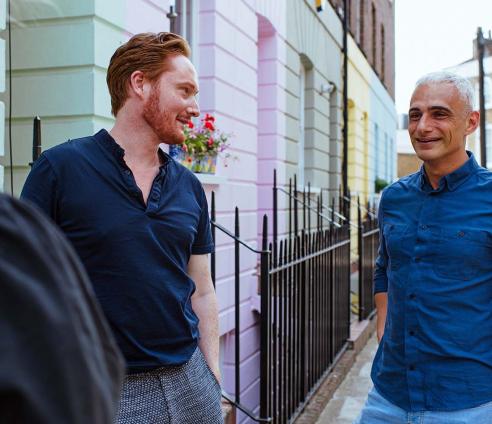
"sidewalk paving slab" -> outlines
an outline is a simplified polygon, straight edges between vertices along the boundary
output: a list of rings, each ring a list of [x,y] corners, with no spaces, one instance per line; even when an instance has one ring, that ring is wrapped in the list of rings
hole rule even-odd
[[[355,363],[342,383],[336,391],[317,421],[318,424],[352,424],[359,414],[366,400],[368,393],[372,387],[372,382],[370,378],[370,373],[373,359],[377,349],[377,342],[376,337],[374,334],[369,340],[367,344],[357,356]]]
[[[351,324],[350,333],[350,338],[348,341],[348,348],[342,355],[331,372],[320,385],[315,393],[295,422],[297,424],[313,424],[318,422],[319,418],[337,390],[351,370],[355,363],[356,358],[361,352],[373,333],[375,333],[376,321],[375,316],[373,319],[361,321],[356,320]]]

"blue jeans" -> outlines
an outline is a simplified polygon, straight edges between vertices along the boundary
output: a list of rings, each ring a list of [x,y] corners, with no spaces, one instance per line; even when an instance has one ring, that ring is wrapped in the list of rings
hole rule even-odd
[[[367,401],[360,415],[353,424],[492,424],[492,401],[474,408],[451,411],[430,411],[408,412],[398,407],[385,399],[373,388],[369,394]]]

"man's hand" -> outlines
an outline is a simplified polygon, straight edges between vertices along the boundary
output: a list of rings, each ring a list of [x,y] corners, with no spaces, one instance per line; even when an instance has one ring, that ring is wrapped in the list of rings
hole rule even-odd
[[[387,311],[387,292],[381,292],[376,294],[375,295],[375,303],[377,311],[377,333],[378,343],[380,342],[384,334],[385,323],[386,319]]]
[[[199,347],[204,356],[207,363],[220,385],[221,377],[219,367],[219,341],[218,318],[218,309],[216,296],[209,270],[209,260],[208,255],[192,255],[188,264],[188,274],[195,284],[196,288],[191,300],[193,310],[199,319],[199,328],[200,336]]]
[[[221,379],[222,381],[219,365],[218,367],[218,363],[216,366],[212,367],[210,367],[212,372],[214,375],[216,379],[220,386],[221,384]]]

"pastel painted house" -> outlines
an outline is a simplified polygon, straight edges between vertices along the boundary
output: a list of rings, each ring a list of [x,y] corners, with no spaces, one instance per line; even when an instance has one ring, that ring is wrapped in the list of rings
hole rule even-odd
[[[101,128],[110,128],[113,122],[105,79],[108,62],[114,50],[135,32],[176,30],[188,38],[193,49],[193,59],[199,74],[200,89],[199,100],[202,111],[215,114],[217,127],[233,135],[231,152],[237,159],[226,164],[219,160],[216,175],[198,175],[210,199],[211,190],[216,192],[217,222],[233,230],[235,205],[240,209],[241,238],[253,247],[257,247],[262,215],[266,213],[271,217],[273,169],[277,170],[279,183],[283,185],[296,173],[299,177],[299,186],[310,181],[316,194],[326,189],[328,197],[335,194],[341,182],[341,115],[342,105],[341,52],[342,29],[340,20],[331,6],[317,14],[314,2],[291,0],[184,0],[172,2],[179,16],[170,20],[170,0],[95,0],[79,2],[60,0],[37,2],[17,0],[13,3],[12,44],[12,96],[11,125],[13,149],[2,158],[2,165],[6,167],[4,191],[13,185],[15,194],[19,193],[27,175],[31,158],[32,118],[38,115],[42,118],[42,142],[45,149],[72,138],[93,134]],[[240,327],[241,403],[257,414],[259,401],[259,299],[257,285],[257,257],[243,249],[241,253]],[[225,390],[234,396],[234,319],[233,250],[231,240],[218,232],[216,241],[217,259],[217,291],[220,307],[221,359]],[[285,198],[279,211],[280,233],[285,232]],[[247,421],[247,417],[240,413],[237,422]]]
[[[348,91],[349,103],[349,142],[348,171],[349,186],[352,192],[361,196],[361,201],[365,203],[374,198],[375,190],[375,183],[377,179],[383,180],[389,183],[396,179],[396,139],[397,117],[394,101],[371,66],[354,41],[350,37],[349,42],[349,76],[350,82]]]

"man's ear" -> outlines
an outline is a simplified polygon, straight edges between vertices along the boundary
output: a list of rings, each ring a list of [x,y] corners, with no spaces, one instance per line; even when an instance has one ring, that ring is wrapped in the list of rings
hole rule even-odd
[[[477,111],[472,111],[468,117],[467,122],[467,127],[464,135],[468,135],[474,132],[477,128],[480,122],[480,113]]]
[[[134,95],[135,97],[143,98],[145,94],[146,87],[144,75],[142,71],[137,70],[133,72],[130,76],[129,87],[130,92],[130,96]]]

